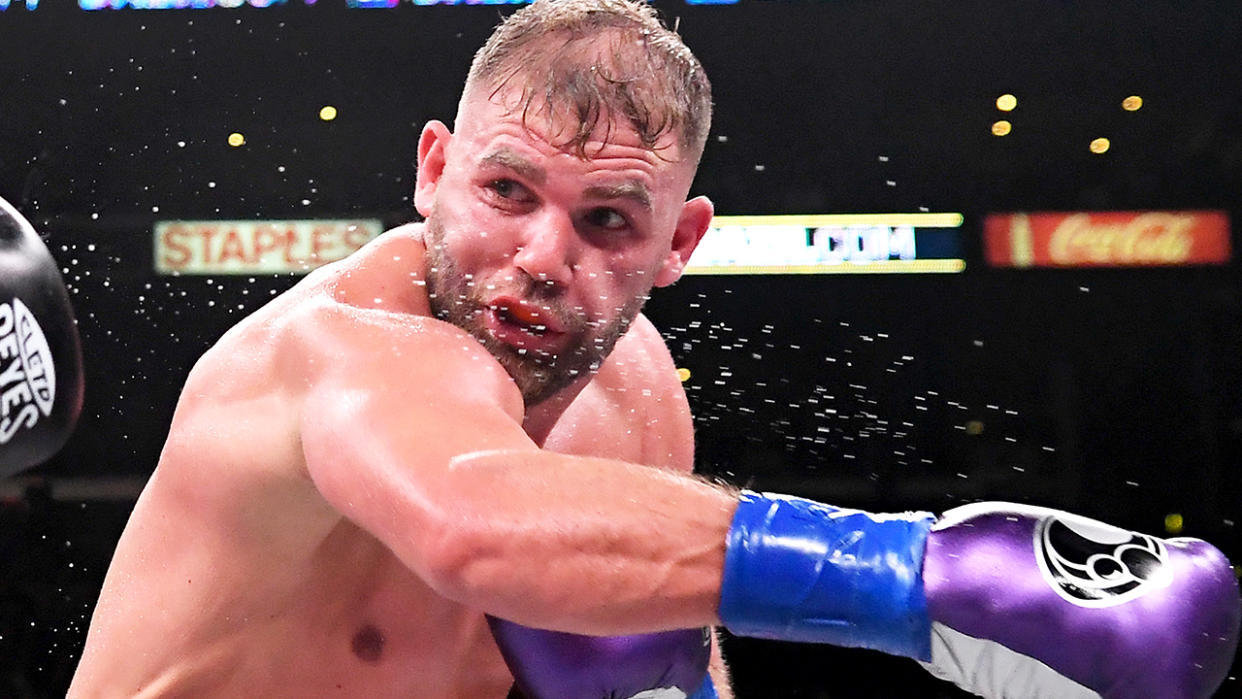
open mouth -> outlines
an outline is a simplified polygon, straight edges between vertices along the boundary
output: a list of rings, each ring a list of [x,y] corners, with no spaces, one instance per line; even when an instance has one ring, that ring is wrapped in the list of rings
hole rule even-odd
[[[487,305],[487,321],[488,329],[495,338],[505,343],[520,349],[545,352],[554,354],[560,351],[568,338],[560,322],[548,311],[515,298],[503,297],[494,300]]]
[[[540,310],[524,304],[511,305],[507,304],[493,304],[491,307],[501,321],[518,326],[525,331],[537,336],[541,336],[549,332],[549,325],[545,322],[544,315]]]

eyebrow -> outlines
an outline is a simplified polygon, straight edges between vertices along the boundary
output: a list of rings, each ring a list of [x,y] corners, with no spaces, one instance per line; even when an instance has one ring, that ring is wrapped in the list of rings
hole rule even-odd
[[[506,169],[537,185],[546,184],[547,174],[543,168],[512,149],[501,147],[483,156],[479,161],[482,166]],[[611,200],[628,200],[648,211],[652,210],[651,194],[645,183],[635,178],[611,184],[592,185],[583,191],[586,196],[594,199]]]
[[[480,161],[482,165],[507,169],[537,185],[543,185],[546,181],[546,173],[544,169],[512,150],[505,148],[500,148],[482,157]]]
[[[588,197],[607,200],[629,200],[649,212],[652,208],[650,193],[646,185],[639,180],[628,180],[614,184],[589,186],[584,192]]]

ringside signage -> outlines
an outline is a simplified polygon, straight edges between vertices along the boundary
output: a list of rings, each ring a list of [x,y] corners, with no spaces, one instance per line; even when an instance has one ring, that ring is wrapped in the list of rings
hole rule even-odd
[[[1229,216],[1223,211],[1139,211],[1135,212],[1015,213],[987,215],[984,222],[984,247],[988,264],[995,267],[1097,267],[1219,265],[1228,263],[1231,257]]]
[[[960,273],[966,266],[961,254],[960,229],[963,222],[962,213],[910,213],[757,215],[753,216],[717,216],[689,260],[684,272],[691,275],[760,274],[918,273]]]
[[[383,232],[380,220],[294,220],[290,221],[174,221],[158,222],[154,228],[154,262],[157,273],[171,275],[304,273],[312,269],[346,257]]]

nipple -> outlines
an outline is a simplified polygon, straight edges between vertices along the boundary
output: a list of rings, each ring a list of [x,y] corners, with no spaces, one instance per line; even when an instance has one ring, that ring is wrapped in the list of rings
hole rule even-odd
[[[372,663],[378,662],[382,655],[385,639],[381,631],[372,625],[367,624],[354,634],[351,643],[351,648],[354,655],[365,662]]]

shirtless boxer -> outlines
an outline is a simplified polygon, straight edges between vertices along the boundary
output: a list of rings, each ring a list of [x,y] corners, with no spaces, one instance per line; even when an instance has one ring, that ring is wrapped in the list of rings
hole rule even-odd
[[[687,402],[661,337],[638,311],[651,288],[675,282],[713,215],[709,200],[687,196],[709,125],[710,89],[695,58],[639,4],[623,0],[541,0],[513,15],[475,58],[452,130],[433,120],[421,132],[415,205],[427,222],[394,229],[341,263],[323,268],[228,332],[196,365],[186,383],[161,460],[131,517],[104,585],[70,696],[297,696],[502,698],[515,683],[530,697],[679,699],[729,694],[723,671],[704,681],[701,628],[723,623],[740,634],[876,648],[929,661],[934,672],[997,696],[1009,689],[982,686],[978,666],[999,677],[988,642],[1006,646],[1019,662],[1039,653],[997,631],[955,630],[979,618],[1024,632],[1032,612],[1060,648],[1083,648],[1134,631],[1102,612],[1098,621],[1066,602],[1073,629],[1047,620],[1054,596],[1025,591],[1025,617],[1014,620],[997,607],[985,565],[963,574],[955,562],[963,549],[1002,545],[1013,532],[1049,522],[1049,512],[971,511],[933,529],[930,515],[867,515],[782,496],[735,492],[691,476],[693,438]],[[1220,659],[1236,642],[1237,590],[1223,557],[1204,543],[1159,542],[1161,578],[1137,585],[1153,605],[1134,618],[1158,630],[1156,649],[1127,651],[1122,660],[1143,665],[1153,653],[1184,693],[1161,696],[1197,696],[1224,678]],[[1151,668],[1117,669],[1085,650],[1086,661],[1005,681],[1032,696],[1043,687],[1085,686],[1105,697],[1150,678]],[[1161,596],[1194,587],[1193,614]],[[987,658],[968,667],[943,661],[979,647]],[[1035,565],[1035,557],[1018,551],[1013,566]]]
[[[531,8],[554,16],[524,23],[527,30],[609,4],[613,14],[554,69],[562,36],[517,36],[516,54],[493,67],[481,53],[451,132],[442,122],[428,123],[420,139],[416,206],[428,223],[392,230],[351,258],[317,272],[227,333],[195,366],[185,385],[161,459],[116,550],[71,691],[72,696],[197,696],[504,697],[513,683],[481,613],[486,611],[540,626],[580,632],[618,632],[703,626],[711,619],[732,496],[691,478],[693,437],[687,401],[660,335],[637,311],[651,287],[673,283],[713,215],[710,201],[686,198],[708,127],[711,100],[706,78],[683,44],[642,10],[616,3],[583,2]],[[602,99],[633,98],[646,123],[641,134],[608,103],[593,124],[562,115],[607,83],[591,82],[547,105],[542,81],[594,78],[591,72],[562,76],[591,55],[646,62],[643,45],[621,46],[649,31],[653,65],[676,63]],[[711,547],[695,541],[711,519],[723,521]],[[600,72],[624,78],[628,64],[604,62]],[[623,491],[631,495],[629,510],[610,511]],[[521,93],[539,90],[525,113]],[[503,531],[502,549],[488,549]]]

